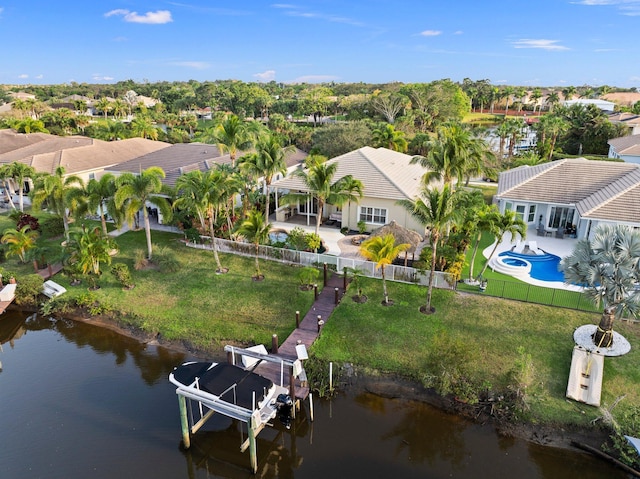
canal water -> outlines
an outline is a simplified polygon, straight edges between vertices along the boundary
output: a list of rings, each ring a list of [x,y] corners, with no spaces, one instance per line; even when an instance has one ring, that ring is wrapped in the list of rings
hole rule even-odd
[[[74,478],[250,478],[249,455],[238,451],[246,436],[235,421],[216,415],[194,436],[189,451],[182,450],[178,405],[175,389],[166,378],[173,367],[190,357],[162,348],[149,346],[92,325],[9,312],[0,317],[0,363],[0,479]],[[417,402],[385,399],[367,393],[347,393],[331,400],[315,401],[315,422],[308,422],[303,411],[289,431],[277,424],[261,433],[258,439],[258,477],[318,479],[350,477],[385,478],[563,478],[624,478],[625,474],[583,453],[540,447],[520,440],[498,437],[491,427],[470,423]]]

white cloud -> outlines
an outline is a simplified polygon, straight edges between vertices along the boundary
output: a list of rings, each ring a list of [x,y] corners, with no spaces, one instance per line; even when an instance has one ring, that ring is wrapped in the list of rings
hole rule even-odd
[[[275,70],[267,70],[267,71],[260,73],[253,74],[253,78],[254,77],[258,79],[258,81],[264,82],[268,82],[271,81],[275,79],[275,74],[276,74]]]
[[[154,24],[165,24],[173,21],[172,19],[171,12],[167,10],[159,10],[155,12],[148,12],[143,15],[124,9],[115,9],[104,14],[105,17],[110,17],[115,15],[119,15],[123,16],[124,21],[133,23]]]
[[[457,30],[459,31],[455,31],[454,34],[455,35],[462,35],[464,32],[461,30]]]
[[[640,0],[579,0],[571,3],[588,6],[614,6],[620,11],[622,15],[629,16],[640,16]]]
[[[95,81],[113,81],[114,79],[113,77],[100,75],[101,74],[93,74],[92,79]]]
[[[425,30],[420,33],[421,36],[431,37],[432,36],[438,36],[442,34],[442,31],[438,30]]]
[[[18,75],[18,78],[21,79],[25,79],[29,78],[29,75],[27,74],[22,74]]]
[[[178,62],[171,62],[170,64],[172,65],[202,70],[210,68],[211,65],[209,63],[202,61],[180,61]]]
[[[570,48],[557,44],[559,40],[538,39],[523,39],[512,42],[513,48],[525,48],[542,49],[552,51],[570,50],[568,49]]]
[[[0,7],[0,19],[2,15],[2,14],[4,11],[4,7]]]
[[[37,79],[41,79],[45,76],[42,74],[40,74],[34,77]]]

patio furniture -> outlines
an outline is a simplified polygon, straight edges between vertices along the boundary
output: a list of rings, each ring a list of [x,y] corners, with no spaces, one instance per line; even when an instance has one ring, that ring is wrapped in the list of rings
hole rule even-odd
[[[564,237],[564,229],[563,227],[559,227],[555,234],[556,238],[563,239]]]

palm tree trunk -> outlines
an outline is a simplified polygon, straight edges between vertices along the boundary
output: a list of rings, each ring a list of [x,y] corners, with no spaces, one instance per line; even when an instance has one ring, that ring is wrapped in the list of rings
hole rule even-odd
[[[257,242],[255,245],[255,260],[256,276],[258,279],[261,275],[259,263],[259,245]]]
[[[63,221],[64,232],[67,243],[69,242],[69,220],[67,215],[66,210],[65,210],[62,215]]]
[[[270,183],[265,180],[265,187],[264,185],[265,193],[265,223],[268,223],[269,212],[270,202],[269,188],[269,184]]]
[[[9,182],[6,179],[4,182],[4,191],[8,201],[12,209],[16,210],[16,207],[13,201],[12,196],[10,192]]]
[[[146,238],[148,251],[148,260],[152,260],[152,248],[151,237],[150,224],[148,212],[144,204],[142,209],[143,213],[143,217],[145,229]]]
[[[494,247],[483,268],[478,276],[478,278],[482,277],[487,268],[489,263],[491,259],[495,253],[501,241],[501,238],[496,238],[496,243]]]
[[[106,236],[108,234],[106,220],[104,212],[104,205],[102,204],[100,204],[100,213],[102,229],[103,233]]]
[[[431,304],[432,300],[433,282],[435,273],[436,255],[438,235],[433,235],[433,231],[432,229],[431,239],[432,245],[432,250],[431,267],[429,279],[427,297],[426,308],[425,313],[430,314],[432,310]]]
[[[384,265],[381,265],[381,270],[383,289],[384,300],[385,304],[389,303],[388,293],[386,283],[385,272]]]
[[[468,279],[471,280],[473,279],[473,272],[475,260],[480,241],[482,234],[480,231],[474,243],[474,246],[470,262],[469,276]]]
[[[611,308],[606,308],[603,312],[600,322],[596,331],[593,336],[593,342],[598,347],[603,347],[607,348],[612,346],[613,342],[613,324],[615,317],[614,310]]]
[[[25,182],[23,182],[18,185],[19,199],[20,212],[24,212],[24,203],[23,198],[24,200],[23,187],[23,183]]]
[[[214,222],[213,217],[211,213],[209,222],[210,224],[210,231],[212,247],[214,257],[217,267],[217,272],[222,272],[223,270],[216,247]]]

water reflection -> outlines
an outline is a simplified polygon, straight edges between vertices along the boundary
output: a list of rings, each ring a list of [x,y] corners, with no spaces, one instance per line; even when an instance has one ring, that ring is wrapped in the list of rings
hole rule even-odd
[[[216,414],[193,438],[190,450],[182,450],[178,406],[174,387],[166,380],[171,368],[189,358],[183,354],[144,344],[92,325],[11,313],[0,316],[0,358],[6,367],[0,375],[0,433],[3,440],[0,449],[0,475],[1,479],[150,477],[162,478],[250,478],[249,454],[239,452],[246,435],[240,423]],[[274,427],[263,430],[257,438],[259,478],[323,479],[343,477],[462,478],[491,477],[516,477],[520,479],[621,478],[626,476],[604,463],[579,453],[537,447],[518,440],[498,437],[490,427],[470,423],[416,402],[386,399],[353,389],[329,401],[315,401],[315,423],[307,421],[307,409],[302,409],[289,432],[274,420]]]

